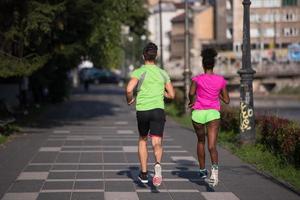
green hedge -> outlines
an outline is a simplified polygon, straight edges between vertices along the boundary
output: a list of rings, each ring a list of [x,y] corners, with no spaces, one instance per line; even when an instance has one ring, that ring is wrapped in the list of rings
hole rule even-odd
[[[296,167],[300,167],[300,127],[295,123],[286,119],[284,119],[272,116],[266,116],[262,115],[260,116],[256,116],[256,143],[265,146],[269,150],[276,155],[280,156],[283,160],[295,166]],[[231,136],[233,141],[237,141],[237,137],[239,132],[239,113],[238,109],[226,108],[221,111],[222,122],[221,120],[221,129],[224,131],[230,131],[235,134]]]
[[[11,135],[11,134],[19,131],[19,129],[16,125],[12,124],[8,124],[4,126],[0,126],[0,135],[7,136]]]

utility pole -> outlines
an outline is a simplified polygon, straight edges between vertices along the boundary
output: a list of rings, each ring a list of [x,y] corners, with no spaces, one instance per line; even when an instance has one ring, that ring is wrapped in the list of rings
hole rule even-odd
[[[243,0],[244,13],[243,22],[243,37],[242,60],[242,68],[238,72],[241,78],[240,93],[240,126],[239,130],[240,134],[240,144],[255,143],[255,118],[254,114],[253,93],[253,79],[255,72],[251,66],[251,58],[250,27],[250,8],[251,0]]]
[[[184,63],[184,90],[185,94],[184,97],[185,109],[185,113],[187,113],[189,109],[188,105],[189,101],[189,91],[191,74],[190,63],[190,42],[189,23],[189,14],[190,16],[189,9],[189,5],[188,0],[185,0],[185,46],[184,50],[185,54]]]
[[[163,53],[163,32],[162,28],[163,30],[162,14],[162,0],[159,0],[159,13],[160,29],[160,47],[161,51],[160,49],[161,54],[159,55],[161,55],[160,58],[161,66],[162,70],[164,68]]]
[[[273,17],[274,22],[273,23],[274,34],[273,41],[274,45],[273,43],[273,49],[272,60],[273,62],[276,61],[276,49],[277,37],[276,39],[277,35],[277,28],[276,24],[277,26],[276,22],[277,24],[276,19],[276,10],[274,10]]]
[[[261,17],[259,17],[257,25],[258,26],[259,38],[259,67],[261,71],[263,58],[264,50],[264,41],[263,34],[265,33],[263,33],[261,25],[262,21]]]

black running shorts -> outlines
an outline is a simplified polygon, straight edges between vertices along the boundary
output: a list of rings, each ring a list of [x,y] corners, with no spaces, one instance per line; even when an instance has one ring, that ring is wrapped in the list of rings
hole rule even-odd
[[[140,136],[147,136],[148,134],[151,136],[155,136],[162,137],[163,135],[164,128],[165,122],[165,113],[163,109],[152,109],[154,110],[141,111],[137,111],[137,118],[138,128]]]

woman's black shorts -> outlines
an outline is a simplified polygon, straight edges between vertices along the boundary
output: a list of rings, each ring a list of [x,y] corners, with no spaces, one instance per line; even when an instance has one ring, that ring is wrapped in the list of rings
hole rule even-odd
[[[148,134],[151,136],[156,136],[161,137],[163,136],[165,121],[165,113],[163,109],[151,109],[153,110],[141,111],[137,111],[137,116],[138,128],[140,136],[147,136]]]

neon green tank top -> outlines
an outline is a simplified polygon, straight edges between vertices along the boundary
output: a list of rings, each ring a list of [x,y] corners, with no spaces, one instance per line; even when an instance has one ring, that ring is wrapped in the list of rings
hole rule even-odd
[[[131,77],[137,78],[139,80],[137,88],[136,109],[138,111],[143,111],[150,110],[158,108],[164,109],[164,100],[165,84],[171,81],[166,71],[159,68],[158,66],[154,65],[144,65],[139,68],[133,71],[131,75]]]

